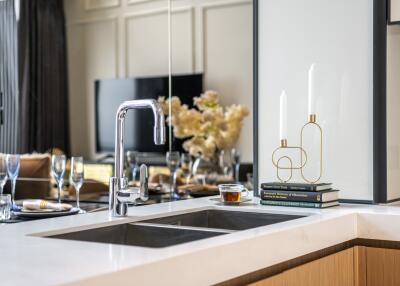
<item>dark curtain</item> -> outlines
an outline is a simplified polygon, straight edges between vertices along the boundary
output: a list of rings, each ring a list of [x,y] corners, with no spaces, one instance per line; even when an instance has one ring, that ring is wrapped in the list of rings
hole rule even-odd
[[[17,24],[14,6],[14,0],[7,0],[3,1],[0,1],[0,153],[17,153],[17,142],[18,112],[18,81],[17,48]]]
[[[20,0],[19,41],[19,74],[20,96],[20,153],[36,152],[43,152],[53,147],[60,148],[69,155],[68,96],[66,38],[64,10],[62,0]]]

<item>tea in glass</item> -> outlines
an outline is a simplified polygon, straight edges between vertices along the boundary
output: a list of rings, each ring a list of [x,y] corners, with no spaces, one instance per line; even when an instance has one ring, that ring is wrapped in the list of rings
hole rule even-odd
[[[244,194],[243,197],[247,197],[249,193],[249,192],[243,185],[239,184],[222,184],[218,186],[219,188],[220,193],[221,197],[221,201],[224,203],[240,203],[241,201],[242,196],[242,192],[245,192],[245,196]]]

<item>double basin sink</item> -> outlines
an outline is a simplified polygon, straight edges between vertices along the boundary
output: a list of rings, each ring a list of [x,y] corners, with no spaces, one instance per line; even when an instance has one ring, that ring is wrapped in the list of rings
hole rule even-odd
[[[299,215],[256,212],[233,211],[213,209],[207,209],[181,214],[167,216],[135,222],[97,228],[55,235],[46,236],[52,238],[102,243],[128,245],[155,248],[165,247],[198,240],[227,234],[239,231],[283,222],[304,217]]]

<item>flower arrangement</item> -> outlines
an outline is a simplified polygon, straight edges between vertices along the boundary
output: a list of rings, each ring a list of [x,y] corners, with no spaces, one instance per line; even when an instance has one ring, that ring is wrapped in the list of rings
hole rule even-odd
[[[159,97],[158,101],[161,105],[164,113],[167,117],[168,124],[173,125],[175,137],[182,139],[187,138],[182,147],[192,155],[196,157],[201,157],[206,160],[211,159],[217,150],[223,150],[233,148],[239,138],[244,119],[249,113],[248,108],[242,105],[233,104],[224,108],[219,103],[219,96],[217,92],[213,91],[207,91],[199,97],[194,97],[194,102],[195,108],[189,109],[187,105],[181,103],[180,99],[175,96],[171,98],[172,115],[169,114],[169,100],[164,97]]]

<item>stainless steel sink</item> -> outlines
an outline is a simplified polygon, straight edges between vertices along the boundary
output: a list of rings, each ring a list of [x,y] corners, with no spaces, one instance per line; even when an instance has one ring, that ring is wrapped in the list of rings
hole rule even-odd
[[[258,212],[230,211],[225,210],[209,209],[182,214],[167,216],[141,221],[91,229],[54,235],[46,235],[46,237],[62,239],[115,244],[129,245],[156,248],[165,247],[179,244],[213,237],[238,231],[282,222],[305,217],[298,215],[279,214]]]
[[[305,216],[281,214],[268,213],[252,212],[232,211],[209,209],[211,210],[206,210],[164,217],[142,221],[148,223],[185,226],[220,229],[237,230],[244,230],[267,225],[274,224],[295,219],[304,217]]]
[[[220,232],[204,230],[196,230],[184,228],[177,228],[154,226],[140,225],[128,223],[112,226],[86,230],[51,236],[47,237],[54,238],[93,242],[139,246],[157,248],[169,246],[202,239],[216,236],[226,234],[225,232]]]

